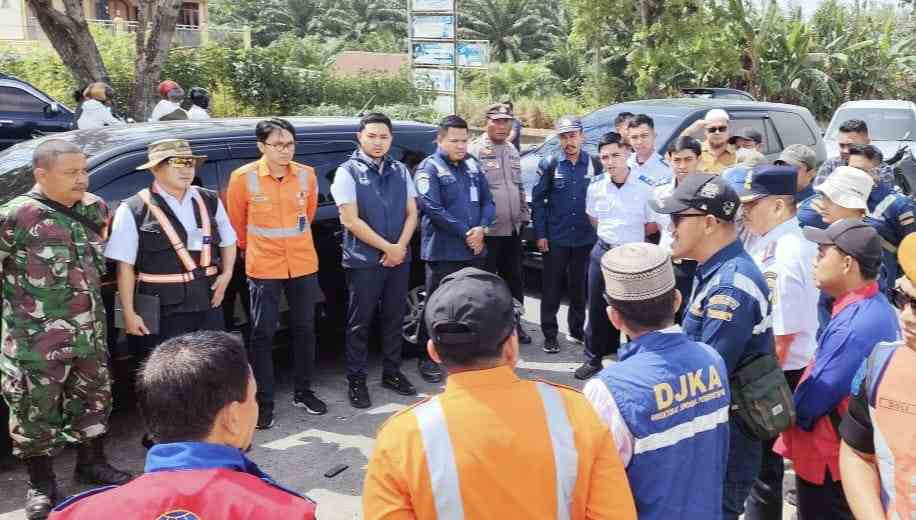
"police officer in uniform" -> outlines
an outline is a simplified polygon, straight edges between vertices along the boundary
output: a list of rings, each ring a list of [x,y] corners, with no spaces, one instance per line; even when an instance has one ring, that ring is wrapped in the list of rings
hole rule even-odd
[[[486,263],[487,269],[501,276],[509,285],[515,298],[520,304],[524,304],[524,285],[522,265],[523,250],[521,240],[521,231],[530,219],[529,211],[521,176],[519,152],[507,139],[514,118],[510,107],[503,104],[494,104],[488,108],[486,132],[482,134],[469,145],[469,153],[477,158],[486,177],[493,197],[496,211],[494,224],[490,227],[486,239],[487,254]],[[518,331],[520,343],[527,344],[532,341],[520,323]]]
[[[196,169],[207,157],[194,155],[188,142],[181,139],[165,139],[149,144],[148,161],[137,169],[150,169],[155,180],[150,186],[124,201],[115,214],[110,238],[104,254],[118,263],[118,294],[123,312],[124,326],[134,353],[143,360],[162,341],[184,333],[199,330],[222,330],[225,326],[221,303],[232,274],[236,253],[236,236],[217,192],[192,185]],[[149,296],[158,299],[159,311],[158,329],[143,319],[135,295]]]
[[[596,234],[586,212],[587,187],[603,170],[601,163],[582,149],[584,139],[581,119],[568,115],[558,119],[555,126],[560,148],[556,155],[542,159],[538,167],[539,179],[532,192],[532,211],[534,232],[539,250],[543,256],[542,282],[543,294],[540,311],[540,321],[544,339],[543,350],[551,354],[559,351],[556,314],[559,307],[564,280],[567,280],[570,305],[568,313],[568,340],[580,343],[584,341],[586,278],[590,252],[596,240]]]
[[[697,174],[684,178],[669,196],[651,202],[655,211],[672,215],[672,256],[695,259],[698,263],[692,296],[683,321],[684,330],[689,339],[711,345],[724,359],[728,373],[724,377],[731,378],[744,358],[753,354],[773,352],[769,290],[760,270],[738,240],[735,219],[740,203],[738,196],[728,183],[717,175]],[[730,422],[729,456],[723,498],[724,520],[736,520],[741,514],[750,489],[760,470],[761,458],[761,442],[747,433],[734,415]]]
[[[103,446],[111,405],[105,311],[99,284],[106,265],[101,251],[107,235],[108,208],[103,200],[87,192],[86,157],[75,144],[51,138],[35,147],[32,164],[36,184],[28,193],[14,198],[0,208],[0,261],[2,265],[3,326],[0,359],[0,388],[10,411],[9,425],[14,454],[28,469],[28,486],[24,508],[28,520],[44,520],[59,497],[54,472],[54,458],[67,444],[78,444],[74,477],[83,484],[124,484],[131,476],[108,465]]]
[[[366,383],[369,332],[374,316],[379,313],[383,359],[382,385],[402,395],[416,395],[416,389],[400,371],[402,339],[401,327],[405,311],[410,271],[410,242],[417,224],[416,191],[406,166],[387,155],[392,141],[392,124],[388,117],[377,112],[362,116],[357,136],[360,146],[337,170],[331,190],[340,211],[341,222],[345,229],[342,263],[347,272],[349,295],[347,335],[347,359],[350,403],[357,408],[369,408],[371,401]]]
[[[457,518],[479,519],[499,518],[636,519],[636,512],[621,461],[614,448],[614,438],[579,391],[543,382],[520,379],[513,370],[519,355],[513,299],[506,283],[494,274],[473,268],[467,268],[445,277],[427,302],[424,319],[432,337],[427,345],[430,355],[443,363],[450,375],[445,391],[392,417],[379,430],[363,488],[363,509],[366,520],[398,518]]]
[[[415,178],[419,204],[422,211],[421,232],[421,257],[426,263],[426,295],[431,295],[444,277],[467,266],[484,267],[486,254],[485,235],[494,221],[495,207],[486,176],[482,173],[479,162],[468,154],[468,124],[457,115],[450,115],[440,121],[437,136],[438,150],[419,165]],[[441,368],[423,351],[428,335],[425,324],[421,323],[419,334],[420,355],[417,368],[422,378],[430,383],[442,380]]]
[[[627,473],[641,519],[695,518],[718,519],[722,517],[722,487],[728,454],[730,393],[724,361],[710,346],[690,340],[673,321],[682,297],[675,287],[675,278],[668,250],[648,243],[630,243],[611,250],[602,256],[601,267],[606,288],[607,314],[616,327],[624,331],[631,340],[619,350],[619,361],[603,370],[585,386],[584,393],[611,431]],[[640,449],[650,438],[668,438],[672,441],[650,449]],[[704,432],[694,435],[674,435],[678,431],[687,430],[702,422]],[[684,468],[701,468],[686,478]]]

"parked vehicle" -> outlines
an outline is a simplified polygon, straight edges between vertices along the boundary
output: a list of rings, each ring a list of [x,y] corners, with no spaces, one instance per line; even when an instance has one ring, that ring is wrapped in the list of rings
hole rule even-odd
[[[916,102],[896,100],[861,100],[843,103],[835,112],[824,134],[824,141],[829,156],[835,156],[839,154],[837,139],[839,128],[846,120],[858,119],[866,122],[872,144],[879,148],[886,158],[891,158],[903,145],[913,148],[916,143]]]
[[[593,112],[582,118],[585,136],[584,150],[592,154],[597,154],[597,143],[602,135],[615,129],[614,120],[619,112],[644,113],[653,118],[657,135],[656,150],[665,150],[689,125],[703,117],[708,110],[716,108],[723,109],[729,113],[731,120],[731,132],[735,134],[748,127],[755,129],[764,136],[764,153],[768,160],[775,160],[783,149],[790,144],[803,144],[812,147],[816,152],[819,164],[826,160],[827,154],[818,126],[812,114],[804,107],[784,104],[716,98],[671,98],[628,102],[612,105]],[[539,146],[526,151],[522,154],[521,163],[523,183],[530,201],[531,191],[538,180],[537,167],[541,159],[558,152],[559,148],[557,136],[552,136]],[[526,253],[525,264],[538,269],[541,264],[541,255],[535,246],[530,225],[523,237]]]
[[[690,97],[710,99],[731,99],[749,101],[755,101],[755,98],[748,92],[741,90],[729,88],[713,88],[702,87],[698,88],[681,88],[681,94],[686,97]]]
[[[209,157],[199,170],[197,179],[202,186],[225,193],[230,175],[235,169],[260,157],[254,133],[257,118],[241,118],[200,121],[144,123],[90,130],[78,130],[52,136],[77,144],[88,156],[90,191],[104,198],[114,210],[118,203],[151,184],[153,179],[149,171],[135,171],[136,167],[147,161],[147,144],[162,138],[183,138],[190,142],[194,153]],[[348,294],[340,262],[342,229],[330,187],[337,168],[357,148],[356,135],[359,120],[351,118],[288,118],[296,129],[296,160],[315,168],[319,186],[318,207],[312,230],[320,266],[319,279],[323,297],[315,314],[319,348],[336,349],[342,344]],[[0,204],[26,191],[33,185],[31,158],[35,147],[47,138],[39,138],[22,143],[0,153]],[[389,154],[413,168],[435,149],[436,126],[397,120],[394,124],[394,140]],[[423,266],[420,259],[417,233],[408,300],[409,310],[403,327],[405,343],[415,343],[423,300]],[[102,289],[109,312],[109,351],[119,353],[118,331],[112,327],[115,284],[111,265]],[[4,443],[7,430],[4,425],[0,430],[0,448]],[[0,418],[6,412],[0,399]]]
[[[17,143],[50,133],[70,131],[76,127],[74,113],[67,107],[30,84],[12,76],[0,74],[0,151]]]

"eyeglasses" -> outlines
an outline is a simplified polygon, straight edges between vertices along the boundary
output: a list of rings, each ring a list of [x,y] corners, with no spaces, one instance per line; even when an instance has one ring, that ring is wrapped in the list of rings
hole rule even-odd
[[[682,214],[675,213],[671,215],[671,221],[673,226],[677,227],[682,220],[686,218],[695,217],[704,217],[708,215],[704,213],[691,213],[687,214],[681,213]]]
[[[295,146],[295,142],[282,143],[274,144],[265,142],[264,145],[269,147],[274,150],[280,152],[286,152],[292,150]]]
[[[911,296],[899,287],[895,287],[892,291],[893,303],[901,311],[905,310],[908,305],[911,311],[916,312],[916,298]]]
[[[196,160],[192,158],[178,157],[173,157],[168,160],[169,167],[178,168],[185,168],[194,167],[196,163]]]
[[[714,133],[724,133],[728,131],[728,126],[718,126],[716,127],[710,127],[706,128],[706,132],[711,134]]]

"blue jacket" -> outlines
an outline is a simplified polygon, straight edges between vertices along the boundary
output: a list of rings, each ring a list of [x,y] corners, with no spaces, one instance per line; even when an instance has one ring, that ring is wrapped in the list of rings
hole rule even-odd
[[[877,343],[897,340],[899,336],[899,327],[896,313],[884,295],[874,285],[869,289],[845,295],[835,302],[831,321],[826,326],[819,337],[812,368],[794,392],[798,427],[810,432],[819,418],[829,414],[848,396],[851,383],[860,366]]]
[[[419,165],[415,178],[419,205],[422,211],[421,230],[421,256],[424,261],[467,261],[475,257],[466,243],[466,234],[471,228],[491,225],[495,217],[495,207],[487,180],[475,158],[470,155],[458,164],[449,161],[445,152],[440,147],[434,154],[428,157]],[[485,249],[478,257],[485,256]]]
[[[722,518],[722,495],[729,448],[729,423],[730,389],[725,365],[721,357],[709,346],[689,340],[682,332],[670,330],[650,332],[622,346],[618,354],[620,362],[603,370],[598,377],[607,387],[633,439],[633,454],[626,469],[640,519],[689,519],[700,518],[714,520]]]
[[[703,264],[698,265],[695,277],[693,294],[684,316],[683,323],[685,333],[692,340],[710,345],[722,356],[728,369],[728,375],[732,375],[745,355],[756,353],[774,353],[774,341],[772,331],[769,289],[758,267],[744,249],[740,241],[736,240],[715,254]]]
[[[797,206],[797,216],[800,227],[814,227],[820,229],[825,229],[829,226],[823,220],[820,214],[814,210],[812,205],[817,196],[811,183],[803,190],[795,195]]]
[[[536,239],[548,239],[550,244],[565,247],[589,246],[595,243],[598,238],[586,212],[586,202],[588,185],[602,174],[603,169],[586,151],[581,151],[575,166],[563,155],[541,159],[539,166],[539,179],[532,192],[532,219]],[[554,163],[556,165],[554,174],[550,176],[549,171]]]
[[[359,218],[383,238],[392,244],[399,241],[407,216],[408,171],[404,165],[386,156],[383,165],[383,173],[374,162],[368,161],[358,149],[351,157],[338,168],[337,175],[351,175],[355,186]],[[381,251],[358,239],[355,235],[345,228],[342,249],[342,266],[349,268],[360,268],[377,267],[381,258]],[[406,260],[410,261],[410,248],[408,248],[408,256]]]
[[[874,227],[881,237],[883,247],[881,272],[878,280],[882,291],[887,294],[888,289],[893,288],[899,272],[899,266],[897,258],[897,248],[902,240],[910,233],[916,230],[916,216],[914,212],[916,205],[913,200],[895,191],[892,186],[885,183],[877,183],[870,194],[867,202],[868,214],[864,220]]]

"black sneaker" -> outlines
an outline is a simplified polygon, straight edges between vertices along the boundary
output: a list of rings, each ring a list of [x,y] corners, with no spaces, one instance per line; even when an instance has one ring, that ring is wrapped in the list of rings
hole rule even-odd
[[[401,395],[408,396],[413,396],[417,395],[417,391],[415,387],[404,375],[399,372],[395,373],[383,374],[382,381],[382,385],[392,390]]]
[[[594,365],[589,362],[585,362],[578,368],[576,370],[574,374],[575,378],[581,380],[585,380],[589,379],[602,370],[602,365]]]
[[[555,354],[560,352],[560,346],[556,338],[545,338],[542,348],[544,352],[551,354]]]
[[[296,392],[294,397],[293,404],[294,407],[303,408],[310,414],[315,415],[323,415],[327,413],[327,405],[322,401],[310,390],[306,390],[304,391]]]
[[[351,405],[355,408],[365,409],[371,407],[371,400],[368,389],[366,385],[366,381],[364,377],[354,378],[349,380],[349,398]]]
[[[274,418],[273,408],[259,407],[259,413],[256,428],[260,430],[264,430],[269,429],[273,427],[275,423]]]
[[[442,372],[440,366],[429,358],[421,357],[418,361],[418,370],[422,378],[429,383],[437,383],[442,381]]]
[[[518,338],[520,344],[528,344],[532,343],[532,339],[530,335],[529,336],[520,323],[517,328],[517,332]]]

